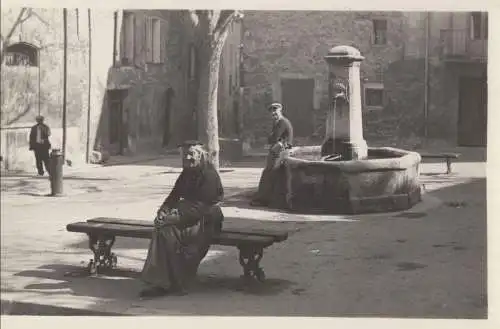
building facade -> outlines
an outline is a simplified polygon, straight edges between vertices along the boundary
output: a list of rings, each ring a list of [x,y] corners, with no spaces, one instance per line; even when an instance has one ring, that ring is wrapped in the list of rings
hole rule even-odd
[[[442,138],[448,140],[452,145],[463,146],[486,146],[487,126],[487,76],[488,32],[488,14],[484,12],[435,12],[433,13],[406,13],[408,39],[405,50],[405,60],[410,63],[427,60],[427,70],[428,90],[426,100],[428,105],[423,114],[426,128],[425,132],[429,138]],[[416,85],[413,88],[413,94],[423,88]],[[421,84],[425,87],[425,80]],[[423,66],[425,73],[425,62]]]
[[[193,41],[194,32],[187,11],[161,10],[68,10],[65,23],[63,17],[63,9],[29,9],[22,18],[20,24],[16,24],[21,8],[2,8],[2,35],[15,27],[5,48],[5,59],[2,64],[2,163],[8,169],[28,169],[33,167],[33,155],[28,150],[28,133],[36,115],[44,115],[53,132],[51,140],[54,147],[61,148],[63,131],[62,112],[66,111],[66,154],[73,162],[86,160],[96,154],[120,155],[159,151],[163,148],[175,148],[182,140],[196,138],[196,105],[192,97],[196,82],[198,61]],[[233,80],[239,73],[235,64],[227,66],[227,62],[239,57],[240,31],[235,22],[223,52],[220,84],[229,88],[219,88],[220,116],[233,121],[234,101],[240,101],[233,93],[239,89],[239,80]],[[221,136],[232,133],[230,128],[221,125]],[[32,63],[25,62],[33,57]]]
[[[245,135],[254,140],[263,139],[269,131],[270,122],[265,108],[272,100],[284,103],[286,114],[292,121],[299,143],[301,138],[323,138],[325,115],[328,106],[328,71],[324,57],[332,46],[347,45],[358,48],[365,58],[361,65],[362,95],[365,138],[370,142],[394,145],[406,137],[429,138],[445,141],[448,145],[485,145],[484,137],[472,136],[475,131],[486,131],[485,107],[469,108],[475,104],[485,104],[486,91],[485,80],[487,55],[487,13],[430,13],[412,12],[399,12],[253,11],[246,11],[244,21],[244,82],[245,108],[244,117]],[[462,80],[460,87],[454,83],[461,79],[457,74],[471,76]],[[471,113],[478,113],[474,125],[470,121]],[[469,94],[459,92],[460,88],[471,90]]]

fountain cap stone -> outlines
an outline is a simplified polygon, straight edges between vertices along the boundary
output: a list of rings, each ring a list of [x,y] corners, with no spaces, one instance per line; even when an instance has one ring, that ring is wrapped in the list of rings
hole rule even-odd
[[[343,45],[339,45],[341,46],[336,46],[330,49],[328,53],[325,57],[325,59],[329,64],[340,63],[347,63],[358,62],[364,60],[364,58],[361,54],[359,50],[351,46]]]

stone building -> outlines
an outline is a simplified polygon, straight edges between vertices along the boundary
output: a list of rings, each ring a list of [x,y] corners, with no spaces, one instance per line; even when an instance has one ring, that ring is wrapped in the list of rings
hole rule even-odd
[[[486,146],[487,126],[487,70],[488,36],[488,14],[484,12],[434,12],[429,14],[423,13],[406,13],[406,28],[407,40],[405,49],[404,74],[413,74],[420,77],[419,72],[425,72],[425,58],[428,58],[428,82],[427,108],[423,106],[424,110],[419,120],[426,122],[426,133],[429,138],[446,139],[451,145],[466,146]],[[405,83],[409,87],[406,92],[411,95],[425,94],[425,73],[423,78],[413,84]],[[402,83],[404,79],[394,77],[393,84]],[[404,105],[404,95],[400,95],[401,105]],[[428,48],[428,57],[424,54]],[[420,97],[424,102],[426,97]]]
[[[365,59],[361,64],[362,96],[365,137],[368,142],[396,145],[407,138],[413,140],[426,136],[431,139],[444,141],[448,145],[485,145],[485,134],[478,136],[486,130],[485,86],[487,43],[487,13],[429,13],[409,12],[245,11],[243,49],[245,111],[244,116],[245,136],[255,140],[262,139],[268,133],[270,124],[265,107],[272,101],[279,101],[284,104],[286,115],[292,120],[299,143],[301,138],[323,138],[325,112],[328,106],[327,93],[327,65],[323,58],[331,47],[339,45],[350,45],[360,50]]]
[[[196,105],[192,97],[197,77],[197,60],[193,40],[193,29],[186,11],[162,10],[88,10],[68,9],[66,28],[67,48],[67,67],[64,71],[64,26],[62,9],[29,9],[29,13],[15,29],[5,51],[6,56],[2,64],[2,151],[3,165],[9,169],[32,169],[34,165],[33,155],[28,151],[28,133],[37,113],[44,115],[53,132],[51,140],[54,148],[62,147],[62,121],[64,90],[66,90],[66,154],[73,162],[85,160],[95,154],[115,155],[160,152],[162,148],[175,148],[180,141],[196,137]],[[235,23],[223,53],[219,94],[220,116],[232,125],[234,121],[235,105],[239,89],[239,67],[234,64],[239,55],[240,34],[239,23]],[[21,9],[2,8],[2,34],[10,32]],[[221,136],[234,134],[227,124],[221,126]],[[34,57],[32,65],[25,66],[25,61],[18,59]]]

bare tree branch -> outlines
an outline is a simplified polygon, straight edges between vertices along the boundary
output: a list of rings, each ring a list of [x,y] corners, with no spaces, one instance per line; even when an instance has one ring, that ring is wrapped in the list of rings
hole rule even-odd
[[[49,25],[50,24],[37,13],[35,11],[31,11],[31,15],[32,15],[37,18],[38,18],[39,22],[40,20],[47,28]]]
[[[9,31],[5,37],[2,37],[2,46],[0,52],[0,63],[3,63],[5,51],[8,46],[9,46],[11,38],[18,26],[27,20],[32,16],[32,9],[25,8],[23,7],[20,11],[14,23]],[[26,17],[22,17],[26,14],[24,13],[27,13]]]
[[[4,39],[6,43],[9,41],[17,27],[19,25],[26,10],[26,8],[22,8],[15,21],[13,25],[7,34]]]
[[[221,17],[221,11],[215,10],[210,10],[208,16],[209,14],[210,24],[210,31],[213,33],[215,33]]]
[[[231,23],[234,21],[241,19],[243,17],[243,13],[241,11],[231,10],[223,10],[220,16],[214,33],[215,37],[215,40],[219,39],[223,34]]]
[[[199,23],[199,10],[190,10],[189,13],[190,13],[190,17],[194,25],[197,26]]]
[[[235,10],[221,10],[219,16],[214,29],[214,32],[216,32],[220,31],[223,26],[229,21],[231,20],[231,16],[235,13]]]
[[[18,25],[23,23],[28,20],[28,19],[32,17],[33,11],[31,8],[27,8],[25,12],[26,14],[26,16],[19,21],[18,24]]]

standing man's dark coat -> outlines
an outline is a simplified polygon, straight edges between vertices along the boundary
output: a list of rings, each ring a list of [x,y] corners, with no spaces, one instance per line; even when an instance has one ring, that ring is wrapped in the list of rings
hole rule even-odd
[[[45,166],[45,170],[50,174],[49,170],[49,150],[51,146],[49,139],[51,133],[50,129],[44,122],[44,116],[37,116],[36,118],[37,124],[32,127],[30,132],[29,141],[29,150],[34,151],[36,161],[36,165],[39,176],[44,174],[44,170],[43,166]]]
[[[258,190],[252,201],[252,205],[258,205],[267,206],[271,201],[277,180],[277,170],[280,165],[282,154],[292,147],[293,139],[293,127],[291,123],[282,113],[282,105],[278,103],[273,103],[268,109],[273,120],[272,132],[268,138],[269,148],[269,152],[266,161],[266,166],[263,171],[259,183]]]

